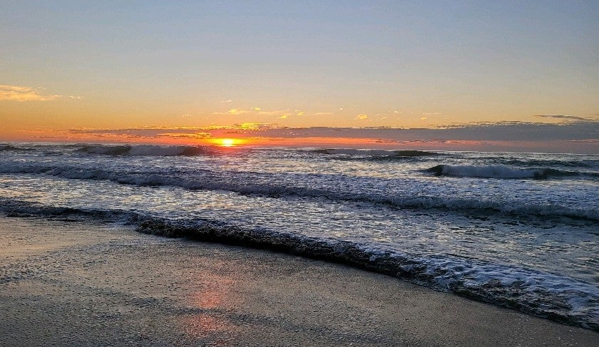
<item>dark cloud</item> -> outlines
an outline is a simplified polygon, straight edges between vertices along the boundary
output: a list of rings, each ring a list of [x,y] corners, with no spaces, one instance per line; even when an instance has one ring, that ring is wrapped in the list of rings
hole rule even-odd
[[[191,127],[170,128],[166,127],[131,129],[74,129],[69,132],[73,134],[88,134],[96,137],[101,136],[107,136],[113,138],[135,138],[152,139],[177,138],[204,139],[226,137],[238,137],[242,138],[259,136],[263,138],[361,138],[379,139],[379,141],[400,143],[418,141],[434,143],[445,143],[449,141],[467,141],[482,142],[486,141],[513,142],[523,141],[543,143],[549,141],[563,141],[577,143],[582,147],[594,146],[599,139],[599,121],[582,121],[577,118],[573,121],[555,124],[547,123],[530,123],[510,122],[473,124],[433,129],[422,128],[412,129],[377,128],[373,127],[365,128],[331,128],[327,127],[297,128],[278,127],[271,124],[248,124],[226,127],[209,127],[205,128]],[[589,148],[583,150],[589,152]]]

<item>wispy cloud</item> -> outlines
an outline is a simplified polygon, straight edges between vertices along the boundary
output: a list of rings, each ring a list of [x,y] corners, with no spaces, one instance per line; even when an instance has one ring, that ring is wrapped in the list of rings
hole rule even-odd
[[[318,112],[316,113],[314,114],[318,116],[325,115],[333,115],[333,112]]]
[[[225,112],[213,112],[212,115],[239,115],[250,114],[262,116],[271,116],[281,118],[285,115],[284,119],[292,115],[289,109],[268,111],[263,109],[259,107],[252,107],[247,109],[239,108],[233,108]]]
[[[35,88],[24,86],[0,85],[0,101],[15,101],[19,102],[34,101],[49,101],[57,99],[62,97],[62,95],[43,95]]]
[[[355,120],[364,120],[368,119],[368,115],[366,114],[358,114],[355,118]]]
[[[263,111],[261,111],[257,114],[261,115],[272,116],[279,116],[289,112],[289,109],[285,109],[286,110]]]
[[[214,112],[211,114],[216,115],[238,115],[245,114],[250,112],[252,111],[242,109],[234,108],[224,112]]]
[[[162,133],[156,134],[156,137],[178,138],[200,139],[207,139],[212,137],[211,133],[206,132],[186,133],[178,133],[164,132],[166,133]]]
[[[232,115],[239,115],[244,114],[249,112],[249,111],[241,109],[234,108],[229,110],[228,113]]]
[[[554,114],[544,114],[540,115],[536,115],[534,116],[538,118],[555,119],[571,121],[590,121],[594,120],[593,118],[577,116],[572,115]]]

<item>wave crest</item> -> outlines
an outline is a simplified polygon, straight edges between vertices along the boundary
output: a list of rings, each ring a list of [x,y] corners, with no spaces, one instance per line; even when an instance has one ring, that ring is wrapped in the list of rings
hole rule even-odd
[[[438,165],[426,170],[428,172],[432,173],[436,176],[467,177],[474,178],[485,178],[508,179],[524,179],[528,178],[533,179],[547,179],[550,173],[550,169],[522,169],[499,165],[485,166],[452,165],[451,165]]]
[[[198,146],[169,146],[147,145],[117,145],[113,146],[105,145],[85,145],[76,151],[88,154],[108,155],[119,156],[199,156],[209,154],[210,152],[206,147]]]
[[[442,154],[434,152],[415,150],[374,150],[358,149],[336,148],[331,149],[323,149],[315,150],[316,153],[345,158],[351,158],[360,160],[365,159],[373,160],[380,159],[399,159],[423,157],[437,156]]]
[[[599,210],[563,205],[553,205],[538,203],[525,203],[511,200],[497,201],[490,199],[447,197],[441,197],[428,194],[403,195],[385,193],[381,191],[374,191],[358,193],[351,190],[339,190],[325,185],[310,187],[294,185],[279,181],[265,181],[263,176],[256,174],[242,176],[238,173],[216,173],[209,170],[196,169],[193,173],[187,172],[171,172],[167,175],[152,171],[142,172],[115,172],[99,168],[92,170],[67,166],[26,166],[17,165],[0,168],[0,173],[15,173],[42,174],[71,179],[104,180],[127,185],[161,187],[178,187],[190,190],[219,190],[251,195],[261,195],[279,198],[292,197],[324,198],[334,200],[371,203],[401,209],[427,210],[434,209],[464,213],[468,215],[494,213],[518,216],[523,219],[538,217],[556,222],[563,218],[594,223],[599,222]]]

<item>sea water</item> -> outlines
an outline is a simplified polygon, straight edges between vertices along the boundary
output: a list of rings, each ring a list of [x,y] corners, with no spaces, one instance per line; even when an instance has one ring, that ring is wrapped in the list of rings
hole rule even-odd
[[[264,148],[15,143],[0,145],[0,213],[11,216],[38,216],[48,218],[81,218],[133,224],[152,229],[152,221],[199,231],[209,225],[211,232],[229,235],[242,232],[261,239],[262,248],[273,240],[289,240],[301,244],[301,254],[311,255],[311,247],[327,245],[336,253],[335,259],[393,275],[423,285],[599,331],[599,155],[405,151],[380,150]]]

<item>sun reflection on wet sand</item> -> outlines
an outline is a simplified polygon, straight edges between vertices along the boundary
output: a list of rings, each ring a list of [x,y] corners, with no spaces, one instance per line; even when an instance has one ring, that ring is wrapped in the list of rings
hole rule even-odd
[[[212,346],[225,346],[230,345],[235,338],[240,328],[230,320],[229,315],[233,310],[241,301],[241,297],[232,293],[232,289],[236,284],[236,279],[227,277],[226,270],[224,275],[216,275],[208,273],[197,274],[196,282],[199,286],[195,292],[191,295],[190,304],[193,308],[197,309],[198,313],[185,316],[183,321],[185,333],[194,338],[198,338],[207,342]]]

